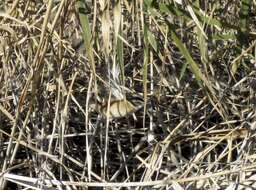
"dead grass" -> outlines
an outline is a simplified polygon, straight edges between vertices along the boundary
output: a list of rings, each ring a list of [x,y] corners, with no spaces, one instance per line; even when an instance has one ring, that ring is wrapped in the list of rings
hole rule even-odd
[[[77,1],[73,0],[45,1],[20,0],[0,2],[0,183],[0,189],[20,189],[24,187],[31,189],[178,189],[239,189],[255,187],[255,126],[256,86],[255,29],[256,17],[255,12],[256,2],[248,0],[236,1],[211,1],[178,3],[181,1],[130,1],[122,0],[113,2],[105,1]],[[135,95],[144,99],[144,106],[133,115],[115,119],[101,117],[101,114],[92,110],[90,105],[100,100],[110,107],[112,97],[125,96],[133,101]]]

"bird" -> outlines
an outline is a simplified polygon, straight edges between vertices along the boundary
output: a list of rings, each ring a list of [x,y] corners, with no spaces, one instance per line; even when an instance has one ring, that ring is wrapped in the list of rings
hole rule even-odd
[[[118,99],[113,99],[109,101],[111,102],[103,102],[103,103],[98,101],[95,103],[90,104],[90,108],[91,108],[100,114],[105,118],[109,118],[111,120],[120,118],[128,116],[134,113],[140,109],[144,106],[144,102],[142,98],[138,96],[132,96],[128,98]]]
[[[102,116],[111,120],[114,119],[125,117],[129,115],[134,113],[143,107],[144,103],[144,100],[140,94],[140,93],[132,91],[131,89],[125,86],[125,82],[121,78],[125,78],[120,69],[120,65],[115,63],[115,62],[106,61],[107,69],[104,66],[99,69],[99,73],[102,73],[100,78],[102,83],[98,83],[99,87],[92,91],[94,103],[89,104],[89,107],[96,111]],[[105,100],[106,101],[102,101],[102,99]]]

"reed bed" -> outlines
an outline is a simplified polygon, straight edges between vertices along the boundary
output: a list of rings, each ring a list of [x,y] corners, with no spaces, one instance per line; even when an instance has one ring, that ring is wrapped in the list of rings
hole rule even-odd
[[[256,105],[256,40],[256,1],[246,0],[191,1],[169,0],[112,1],[102,0],[97,1],[69,0],[20,0],[0,2],[0,170],[0,189],[168,189],[256,189],[256,157],[255,153]],[[103,117],[101,113],[92,109],[91,105],[101,99],[110,104],[111,98],[121,92],[128,97],[140,96],[143,101],[142,107],[134,113],[118,118]]]

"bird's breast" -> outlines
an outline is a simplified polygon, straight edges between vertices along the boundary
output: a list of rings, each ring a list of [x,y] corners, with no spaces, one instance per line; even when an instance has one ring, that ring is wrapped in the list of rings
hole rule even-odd
[[[104,105],[102,109],[102,113],[104,113],[105,117],[108,117],[108,112],[109,114],[109,118],[118,118],[123,117],[135,111],[135,106],[131,103],[125,100],[117,100],[112,102],[111,102],[108,110],[108,104]]]

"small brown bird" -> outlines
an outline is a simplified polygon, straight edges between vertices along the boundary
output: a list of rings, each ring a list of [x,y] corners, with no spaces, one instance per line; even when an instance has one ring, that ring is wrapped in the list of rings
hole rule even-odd
[[[111,120],[113,119],[120,118],[124,117],[137,111],[144,106],[143,105],[144,99],[137,93],[135,93],[130,89],[124,86],[120,79],[125,76],[121,77],[121,70],[118,64],[114,63],[108,63],[108,69],[107,67],[108,72],[106,72],[106,68],[102,67],[102,74],[104,83],[101,85],[99,85],[99,88],[95,89],[93,99],[97,102],[95,102],[89,106],[96,111],[102,116]],[[108,83],[104,82],[108,80]],[[106,101],[102,101],[102,97],[104,100]],[[109,98],[106,97],[110,97],[110,101]]]
[[[119,99],[110,101],[110,103],[106,102],[102,104],[103,103],[98,102],[95,104],[91,104],[90,107],[99,113],[104,117],[106,118],[109,117],[109,119],[115,119],[127,116],[137,111],[141,108],[143,107],[143,99],[137,97],[133,97],[128,100],[129,99]]]

